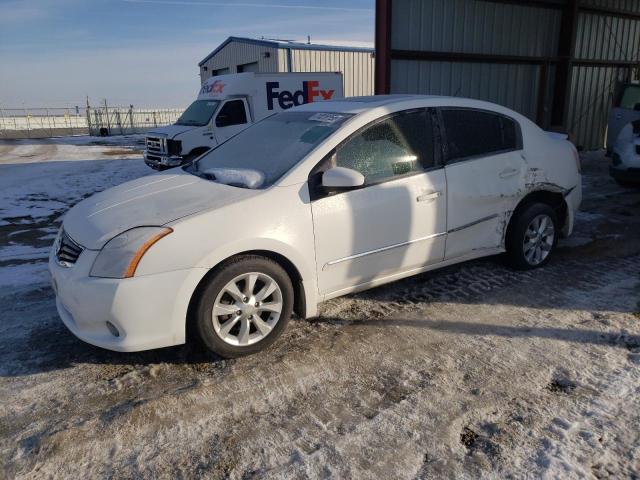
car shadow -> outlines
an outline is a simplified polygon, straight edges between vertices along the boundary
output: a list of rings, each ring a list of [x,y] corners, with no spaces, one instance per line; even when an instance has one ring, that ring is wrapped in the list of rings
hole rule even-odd
[[[389,328],[395,326],[426,329],[436,332],[475,336],[493,336],[511,338],[535,338],[555,340],[563,342],[598,345],[630,349],[640,348],[640,335],[631,335],[620,332],[606,332],[595,330],[547,327],[502,325],[482,322],[471,322],[442,320],[394,318],[384,319],[363,319],[347,320],[339,318],[321,317],[312,321],[316,323],[324,323],[334,325],[355,325],[370,328]]]
[[[224,359],[210,352],[195,342],[190,342],[184,345],[137,352],[116,352],[93,346],[78,339],[67,329],[57,315],[52,290],[49,294],[39,309],[50,313],[42,316],[38,325],[30,325],[25,335],[21,335],[8,345],[4,339],[0,357],[0,377],[16,377],[62,370],[75,367],[80,364],[119,366],[143,366],[155,364],[185,365],[214,367],[218,365],[224,365]]]

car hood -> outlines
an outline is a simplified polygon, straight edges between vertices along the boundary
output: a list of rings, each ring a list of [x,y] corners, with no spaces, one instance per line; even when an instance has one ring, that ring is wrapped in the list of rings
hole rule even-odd
[[[148,136],[158,136],[162,137],[165,136],[170,139],[172,139],[181,134],[201,127],[196,126],[178,125],[169,125],[164,127],[155,129],[151,131],[146,134]]]
[[[159,226],[205,210],[220,208],[224,206],[258,194],[259,191],[234,187],[206,180],[180,170],[176,171],[171,171],[151,175],[134,180],[96,194],[78,203],[66,214],[63,222],[65,231],[78,243],[88,249],[100,249],[108,241],[120,233],[137,226]]]

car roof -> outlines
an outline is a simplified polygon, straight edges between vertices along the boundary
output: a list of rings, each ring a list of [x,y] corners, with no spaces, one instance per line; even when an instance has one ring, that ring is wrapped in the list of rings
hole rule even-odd
[[[357,114],[367,110],[383,106],[410,100],[425,99],[432,98],[432,96],[396,94],[384,95],[360,96],[350,97],[320,102],[314,102],[302,105],[296,108],[298,110],[330,112],[351,113]]]
[[[414,108],[435,107],[451,107],[480,109],[504,114],[515,118],[521,122],[526,121],[525,117],[514,111],[500,105],[480,100],[460,97],[429,95],[395,94],[389,95],[380,95],[352,97],[319,102],[311,102],[294,108],[298,111],[327,112],[359,114],[377,109],[390,111]]]

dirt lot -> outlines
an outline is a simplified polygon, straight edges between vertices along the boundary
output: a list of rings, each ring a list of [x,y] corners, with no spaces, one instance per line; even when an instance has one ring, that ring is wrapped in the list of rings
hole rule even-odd
[[[608,179],[606,159],[598,152],[583,157],[585,198],[574,236],[564,242],[547,268],[525,273],[510,271],[497,257],[456,266],[325,303],[317,320],[293,320],[284,336],[267,352],[234,361],[218,360],[188,346],[131,354],[118,354],[95,348],[74,338],[59,321],[47,279],[45,257],[63,211],[90,193],[149,172],[125,139],[106,146],[79,141],[0,143],[0,396],[0,460],[5,477],[265,478],[525,478],[640,478],[640,189],[623,189]],[[108,155],[117,148],[128,158]]]

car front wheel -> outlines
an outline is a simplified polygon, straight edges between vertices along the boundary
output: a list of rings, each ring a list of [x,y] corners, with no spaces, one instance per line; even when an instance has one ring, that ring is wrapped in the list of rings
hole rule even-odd
[[[510,225],[507,233],[506,246],[509,262],[514,268],[525,270],[536,268],[541,266],[548,262],[551,254],[557,244],[559,227],[556,214],[549,205],[542,203],[534,203],[524,207],[521,211],[517,212]]]
[[[248,255],[235,258],[220,267],[213,274],[199,296],[195,313],[196,333],[199,339],[208,349],[225,358],[233,358],[258,352],[273,343],[285,328],[291,316],[293,305],[293,288],[287,272],[274,260],[258,256]]]

